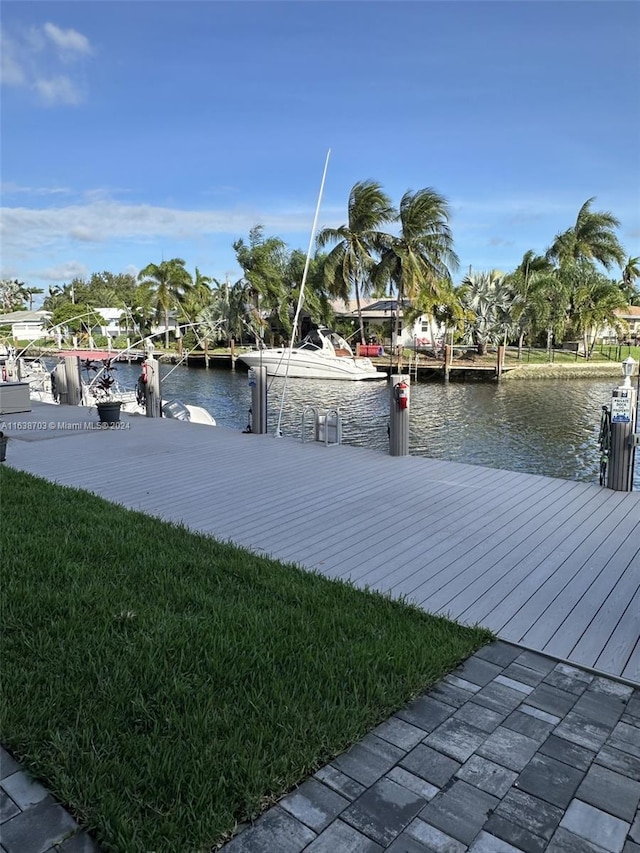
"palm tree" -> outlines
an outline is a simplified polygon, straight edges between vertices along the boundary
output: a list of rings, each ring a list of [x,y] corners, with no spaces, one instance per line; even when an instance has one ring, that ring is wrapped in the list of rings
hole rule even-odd
[[[175,258],[168,261],[163,261],[159,264],[149,264],[138,274],[138,279],[143,285],[148,284],[153,288],[156,305],[156,314],[158,319],[163,318],[165,326],[165,348],[169,348],[169,311],[182,301],[192,285],[192,279],[185,267],[185,261],[179,258]]]
[[[514,272],[504,278],[513,291],[514,299],[512,314],[517,325],[518,341],[518,358],[522,359],[522,351],[525,334],[532,329],[536,321],[535,311],[532,310],[533,303],[530,298],[532,290],[540,288],[543,281],[549,283],[549,277],[553,270],[552,262],[546,257],[538,255],[532,250],[528,250],[523,256],[522,260]]]
[[[636,279],[640,278],[640,257],[633,257],[629,256],[622,270],[622,288],[630,305],[635,305],[640,304],[640,294],[635,285]]]
[[[258,225],[250,230],[248,246],[241,238],[233,244],[237,259],[243,270],[247,294],[252,304],[250,311],[251,325],[257,344],[263,335],[270,319],[277,316],[279,324],[286,327],[289,322],[288,310],[284,280],[287,261],[286,245],[282,239],[275,237],[264,237],[262,226]]]
[[[329,326],[334,318],[333,311],[326,290],[324,276],[324,266],[326,259],[324,253],[316,252],[315,256],[310,259],[304,291],[304,312],[317,320],[315,321]],[[306,254],[297,248],[291,252],[286,265],[284,281],[289,315],[294,318],[299,299],[306,262]],[[293,330],[297,336],[302,337],[302,315],[298,323],[298,328]],[[287,326],[287,331],[291,331],[291,323]]]
[[[472,313],[473,319],[468,325],[468,335],[477,348],[479,356],[485,354],[487,344],[501,342],[512,327],[511,307],[513,303],[513,293],[504,276],[496,271],[488,273],[470,273],[464,278],[458,291],[463,307]]]
[[[594,198],[592,197],[585,202],[580,209],[575,224],[570,228],[556,236],[552,245],[546,255],[548,259],[558,263],[561,268],[568,262],[583,260],[596,260],[608,270],[614,263],[622,266],[624,259],[624,251],[613,230],[621,224],[610,212],[595,212],[590,209]]]
[[[374,277],[376,281],[389,281],[396,285],[398,305],[404,305],[404,300],[408,299],[413,303],[420,302],[421,314],[425,313],[429,315],[432,339],[434,343],[433,315],[436,308],[447,303],[452,282],[451,269],[458,269],[459,260],[453,248],[453,239],[448,222],[449,218],[448,202],[444,197],[431,188],[425,188],[414,192],[408,190],[402,197],[399,210],[400,236],[390,238],[388,248],[384,249]],[[397,311],[395,322],[399,322]]]
[[[349,194],[347,223],[335,228],[323,228],[318,235],[317,244],[320,249],[331,243],[337,243],[325,260],[324,273],[327,289],[335,296],[347,302],[353,290],[356,299],[360,328],[361,342],[365,344],[364,327],[362,317],[361,299],[371,288],[371,276],[376,264],[374,256],[389,245],[390,236],[379,230],[381,226],[396,219],[397,214],[389,198],[383,191],[379,183],[369,180],[356,183]]]
[[[24,288],[24,292],[29,303],[29,310],[33,310],[33,302],[34,296],[41,294],[45,291],[41,288],[33,287],[28,287]]]
[[[583,280],[575,295],[573,321],[577,333],[581,333],[583,337],[585,357],[590,358],[598,335],[604,326],[609,325],[620,331],[622,327],[621,321],[616,311],[626,306],[626,299],[618,284],[595,271],[593,275],[587,280]]]
[[[210,286],[211,278],[207,276],[202,275],[198,267],[196,267],[192,286],[188,290],[185,294],[180,306],[182,317],[190,324],[195,323],[199,315],[210,303],[212,298],[212,294]]]

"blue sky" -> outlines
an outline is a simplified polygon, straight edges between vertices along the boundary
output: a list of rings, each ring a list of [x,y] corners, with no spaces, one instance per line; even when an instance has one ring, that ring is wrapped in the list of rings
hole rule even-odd
[[[513,269],[527,249],[544,252],[556,233],[572,225],[583,201],[595,195],[594,209],[611,211],[622,223],[618,234],[629,255],[640,256],[640,4],[613,0],[426,2],[370,2],[366,0],[189,2],[159,0],[38,2],[4,0],[2,8],[2,275],[45,288],[104,270],[135,273],[148,263],[182,256],[190,269],[234,282],[241,274],[231,245],[257,223],[292,247],[307,250],[326,152],[331,155],[318,226],[343,224],[350,187],[358,180],[377,179],[397,205],[405,190],[432,186],[449,199],[461,277],[466,270]]]

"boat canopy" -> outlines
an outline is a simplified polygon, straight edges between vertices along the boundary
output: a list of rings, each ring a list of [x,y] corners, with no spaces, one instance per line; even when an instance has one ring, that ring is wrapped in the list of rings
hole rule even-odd
[[[297,348],[311,350],[323,350],[332,354],[341,355],[347,354],[353,355],[351,348],[347,341],[339,334],[333,330],[322,327],[320,328],[311,330]]]
[[[72,350],[62,350],[55,353],[55,357],[77,357],[82,360],[86,360],[105,361],[118,358],[120,354],[119,352],[111,352],[99,350],[85,350],[76,349]]]

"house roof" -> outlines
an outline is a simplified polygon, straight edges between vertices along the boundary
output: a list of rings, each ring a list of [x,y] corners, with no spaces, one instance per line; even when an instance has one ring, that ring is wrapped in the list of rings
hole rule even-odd
[[[618,316],[622,318],[627,318],[640,319],[640,306],[628,306],[623,309],[617,309],[614,313]]]
[[[363,319],[390,319],[391,315],[397,311],[398,301],[395,299],[377,299],[373,300],[361,300],[361,308]],[[332,301],[332,307],[336,316],[343,317],[358,317],[357,300],[349,300],[346,304],[343,300]],[[409,302],[405,301],[405,306],[408,306]],[[402,307],[399,312],[402,314]]]
[[[51,317],[51,313],[46,311],[36,311],[22,310],[0,315],[0,323],[4,324],[26,322],[41,322],[47,318]]]

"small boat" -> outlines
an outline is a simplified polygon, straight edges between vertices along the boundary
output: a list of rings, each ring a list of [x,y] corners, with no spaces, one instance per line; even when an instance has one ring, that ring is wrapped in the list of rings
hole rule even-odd
[[[56,404],[60,402],[60,395],[56,387],[55,370],[51,372],[40,359],[29,360],[20,357],[14,360],[18,377],[29,383],[31,399],[35,401]],[[60,350],[54,356],[61,358],[70,356],[78,358],[85,373],[95,371],[98,375],[91,381],[83,379],[81,383],[81,405],[94,408],[102,397],[99,391],[99,374],[105,364],[117,360],[119,354],[103,350]],[[188,422],[215,426],[216,422],[212,415],[203,407],[186,404],[176,400],[162,400],[162,416]],[[122,402],[121,411],[131,414],[147,414],[139,388],[133,389],[122,388],[115,380],[109,394],[112,400]]]
[[[358,381],[386,379],[386,374],[378,370],[368,357],[355,356],[348,342],[336,332],[325,327],[319,327],[311,331],[298,346],[258,349],[237,356],[248,368],[266,367],[267,376]]]

